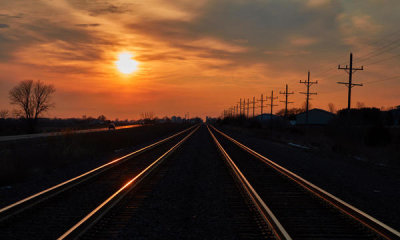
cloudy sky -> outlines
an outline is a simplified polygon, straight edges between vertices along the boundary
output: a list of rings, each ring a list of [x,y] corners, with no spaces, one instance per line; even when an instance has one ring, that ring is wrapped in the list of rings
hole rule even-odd
[[[400,2],[396,0],[275,0],[135,0],[1,0],[0,8],[0,109],[14,109],[9,105],[8,91],[20,81],[26,79],[39,79],[56,87],[54,99],[56,107],[46,115],[52,117],[72,117],[105,115],[110,118],[131,119],[138,118],[142,112],[151,111],[158,116],[184,115],[186,111],[192,116],[218,116],[222,110],[231,107],[242,98],[250,98],[284,90],[285,84],[289,84],[289,89],[294,91],[292,107],[299,107],[304,104],[304,95],[298,93],[306,88],[298,82],[307,78],[307,70],[311,71],[311,79],[320,82],[311,89],[319,94],[312,98],[311,106],[326,109],[329,103],[333,103],[339,109],[347,106],[347,88],[335,82],[347,80],[346,72],[337,69],[337,64],[348,64],[349,52],[353,52],[356,66],[364,65],[364,71],[358,71],[354,76],[355,83],[364,83],[364,87],[355,87],[353,93],[353,106],[362,101],[366,106],[385,107],[400,105]],[[138,65],[137,71],[131,74],[120,74],[115,63],[120,52],[131,52]],[[282,103],[276,109],[284,108]]]

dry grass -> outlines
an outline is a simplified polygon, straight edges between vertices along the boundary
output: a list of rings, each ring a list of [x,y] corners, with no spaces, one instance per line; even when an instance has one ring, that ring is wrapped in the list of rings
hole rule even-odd
[[[176,124],[156,124],[158,125],[145,126],[136,128],[128,129],[80,134],[74,134],[70,131],[65,131],[63,135],[36,139],[7,142],[0,143],[0,186],[13,183],[17,181],[21,181],[33,175],[43,174],[57,168],[72,164],[77,161],[85,161],[88,159],[98,159],[108,155],[110,156],[117,150],[150,142],[159,137],[169,135],[188,126]]]
[[[286,144],[290,142],[309,147],[328,155],[341,156],[378,165],[382,165],[391,166],[396,168],[400,168],[400,128],[379,128],[368,126],[352,128],[346,127],[328,126],[292,127],[276,129],[264,128],[248,128],[237,126],[228,126],[236,131],[246,134],[250,134],[257,137],[268,139]]]

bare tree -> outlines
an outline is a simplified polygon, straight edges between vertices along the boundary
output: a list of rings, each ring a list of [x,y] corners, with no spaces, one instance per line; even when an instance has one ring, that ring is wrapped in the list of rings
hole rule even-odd
[[[141,117],[144,121],[144,119],[153,120],[154,118],[154,113],[152,112],[143,112],[145,113],[141,113]]]
[[[307,102],[305,101],[302,105],[302,107],[301,107],[303,110],[304,112],[306,109]],[[312,105],[310,101],[308,104],[308,109],[311,110],[313,105]]]
[[[152,123],[153,122],[155,118],[155,114],[152,112],[143,112],[142,114],[141,112],[141,117],[143,121],[145,124],[150,123]]]
[[[365,108],[365,103],[361,102],[357,102],[357,107],[358,109]]]
[[[100,115],[97,119],[103,122],[106,122],[107,120],[107,119],[104,115]]]
[[[29,131],[33,131],[37,121],[38,117],[43,113],[47,111],[55,105],[51,102],[51,98],[55,91],[55,88],[51,85],[47,85],[40,81],[24,80],[16,86],[10,90],[9,95],[10,103],[18,106],[18,110],[19,115],[27,119],[28,123]]]
[[[330,103],[328,104],[329,112],[334,113],[338,112],[337,111],[335,105],[332,103]]]
[[[0,119],[4,119],[8,117],[9,115],[9,111],[5,109],[1,109],[3,110],[0,110]]]

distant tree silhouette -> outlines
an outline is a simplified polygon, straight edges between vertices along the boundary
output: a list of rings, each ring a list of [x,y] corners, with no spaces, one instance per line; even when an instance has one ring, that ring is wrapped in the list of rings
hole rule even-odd
[[[306,101],[302,104],[302,108],[304,112],[306,110],[306,106],[307,102]],[[310,111],[312,109],[312,105],[310,101],[308,105],[309,109]]]
[[[360,109],[365,108],[365,103],[361,102],[357,102],[357,108]]]
[[[9,111],[5,109],[1,110],[0,111],[0,119],[4,119],[8,117],[9,113]]]
[[[97,120],[98,118],[98,120],[103,122],[107,121],[107,120],[106,116],[102,115],[98,116]]]
[[[152,112],[144,112],[142,113],[141,114],[141,118],[144,119],[148,119],[152,120],[154,117],[154,113]]]
[[[152,123],[155,121],[156,117],[154,113],[152,112],[144,112],[142,113],[141,114],[141,118],[145,124]]]
[[[335,105],[333,103],[329,103],[328,106],[329,112],[334,113],[338,112],[337,111]]]
[[[284,116],[285,112],[285,109],[282,109],[277,112],[275,114],[279,116]]]
[[[17,115],[26,119],[28,124],[28,131],[33,132],[35,128],[37,121],[38,117],[43,113],[47,111],[55,105],[51,102],[51,98],[55,91],[54,85],[47,85],[39,80],[35,81],[31,80],[24,80],[16,86],[9,91],[10,104],[17,105],[18,109],[16,111]]]

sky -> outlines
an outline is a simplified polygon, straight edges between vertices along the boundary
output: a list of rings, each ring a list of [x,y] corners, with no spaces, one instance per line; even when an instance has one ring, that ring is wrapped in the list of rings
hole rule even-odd
[[[355,67],[363,66],[365,70],[356,72],[353,79],[355,83],[364,83],[363,87],[353,87],[352,107],[359,102],[369,107],[388,107],[400,105],[400,13],[400,2],[396,0],[180,0],[169,1],[149,0],[1,0],[0,5],[0,109],[7,109],[11,112],[15,107],[9,104],[8,92],[13,86],[26,79],[40,80],[57,88],[54,97],[55,108],[44,115],[48,117],[80,117],[84,115],[96,117],[102,114],[111,119],[138,119],[143,112],[153,112],[157,117],[188,114],[192,117],[219,116],[223,110],[234,106],[241,99],[270,95],[273,90],[279,101],[284,100],[283,96],[276,93],[284,90],[286,83],[294,94],[290,96],[290,107],[302,107],[306,97],[300,93],[306,89],[299,81],[307,79],[307,71],[311,70],[311,80],[319,83],[311,87],[311,91],[319,93],[311,98],[312,108],[328,109],[328,104],[332,103],[339,109],[347,107],[347,87],[336,82],[348,80],[347,72],[337,69],[338,64],[349,64],[349,53],[353,51]],[[118,55],[123,52],[130,52],[137,63],[137,71],[130,74],[122,74],[117,67]],[[276,111],[285,106],[277,101]]]

